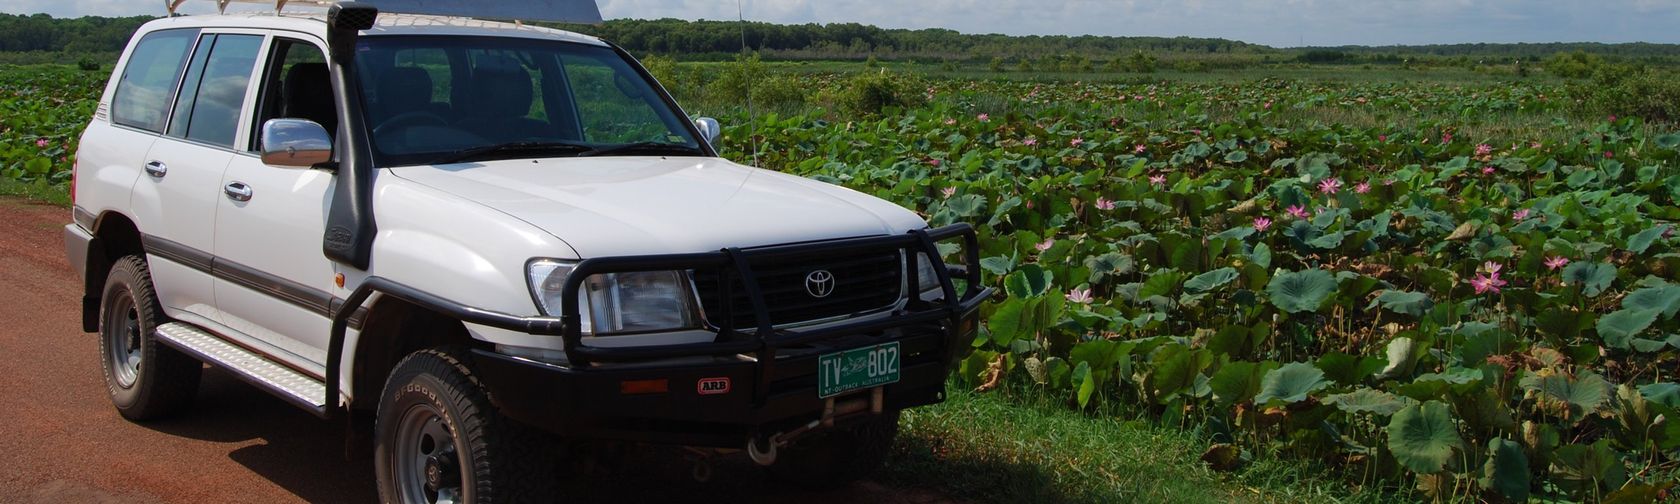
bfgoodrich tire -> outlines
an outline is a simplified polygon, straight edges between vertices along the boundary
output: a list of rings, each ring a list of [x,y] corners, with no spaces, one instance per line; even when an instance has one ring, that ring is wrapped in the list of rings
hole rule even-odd
[[[898,431],[899,412],[894,411],[842,428],[813,433],[780,450],[777,461],[768,468],[772,476],[781,481],[812,489],[828,489],[844,485],[869,475],[883,465]]]
[[[146,263],[139,255],[120,258],[112,267],[102,292],[99,331],[103,373],[112,402],[122,416],[135,421],[149,420],[174,414],[189,407],[197,391],[202,372],[202,363],[187,355],[159,343],[153,334],[159,324],[167,322],[155,293]]]
[[[392,504],[433,503],[495,504],[553,502],[556,476],[548,437],[498,415],[459,351],[435,349],[413,353],[397,365],[385,384],[375,422],[375,464],[381,502]]]

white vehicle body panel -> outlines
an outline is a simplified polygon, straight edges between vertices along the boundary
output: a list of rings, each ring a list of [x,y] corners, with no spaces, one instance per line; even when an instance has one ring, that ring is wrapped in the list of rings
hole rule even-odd
[[[569,243],[581,258],[716,251],[728,247],[749,247],[907,232],[927,225],[917,214],[892,204],[848,189],[800,177],[740,165],[720,158],[674,157],[602,157],[496,161],[431,167],[407,167],[390,169],[396,175],[493,208],[545,230]]]

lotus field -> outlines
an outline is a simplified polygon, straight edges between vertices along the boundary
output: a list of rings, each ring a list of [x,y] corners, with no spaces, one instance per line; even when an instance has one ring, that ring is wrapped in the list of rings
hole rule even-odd
[[[1230,84],[1103,85],[936,82],[927,91],[929,104],[872,118],[837,119],[822,113],[764,118],[729,130],[730,155],[746,158],[756,142],[760,164],[855,188],[919,210],[935,225],[969,221],[981,229],[981,266],[1006,293],[984,309],[985,329],[959,373],[964,386],[1055,395],[1077,409],[1110,403],[1207,434],[1211,447],[1203,458],[1217,469],[1230,469],[1257,455],[1321,459],[1363,484],[1415,488],[1433,497],[1485,500],[1655,498],[1674,485],[1680,442],[1680,319],[1680,256],[1673,233],[1680,214],[1680,137],[1632,118],[1566,119],[1569,99],[1545,85],[1361,84],[1346,86],[1261,81]]]
[[[982,267],[1004,293],[985,306],[982,336],[961,365],[958,387],[1053,396],[1094,415],[1133,415],[1199,432],[1210,445],[1203,459],[1217,470],[1237,470],[1258,456],[1320,460],[1354,484],[1455,500],[1519,501],[1530,498],[1632,502],[1671,498],[1680,461],[1680,270],[1680,134],[1632,117],[1581,117],[1566,86],[1537,82],[1319,82],[1257,78],[1207,82],[1085,83],[905,78],[915,95],[876,114],[835,113],[819,96],[852,86],[859,76],[788,74],[774,79],[811,92],[796,104],[757,113],[683,96],[688,83],[669,83],[695,114],[719,116],[727,126],[723,150],[730,158],[839,184],[919,210],[935,225],[967,221],[980,229]],[[0,170],[6,178],[60,182],[102,80],[75,72],[0,71]]]

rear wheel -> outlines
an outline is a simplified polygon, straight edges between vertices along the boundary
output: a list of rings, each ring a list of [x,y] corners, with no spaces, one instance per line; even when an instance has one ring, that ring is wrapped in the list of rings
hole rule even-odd
[[[844,427],[812,433],[781,449],[774,464],[767,469],[778,480],[809,488],[826,489],[844,485],[869,475],[883,465],[898,431],[899,412],[893,411]]]
[[[426,350],[414,353],[398,364],[386,383],[375,422],[375,459],[380,498],[384,503],[429,504],[544,502],[553,500],[554,474],[547,436],[499,416],[465,362],[457,353],[441,350]]]
[[[105,380],[112,402],[124,417],[136,421],[158,418],[179,412],[190,405],[197,391],[202,372],[202,363],[185,354],[158,343],[153,334],[158,325],[167,321],[157,299],[146,263],[139,255],[123,257],[112,266],[102,293],[100,320],[100,346]]]

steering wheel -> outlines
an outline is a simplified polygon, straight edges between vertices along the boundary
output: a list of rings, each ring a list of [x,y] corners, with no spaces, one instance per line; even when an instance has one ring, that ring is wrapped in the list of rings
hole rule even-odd
[[[399,114],[386,120],[372,130],[373,136],[378,137],[387,132],[423,124],[430,124],[444,126],[449,124],[447,120],[435,113],[428,111],[411,111]]]

